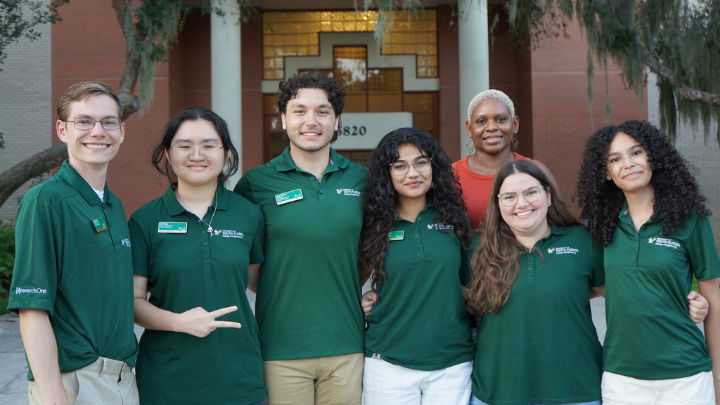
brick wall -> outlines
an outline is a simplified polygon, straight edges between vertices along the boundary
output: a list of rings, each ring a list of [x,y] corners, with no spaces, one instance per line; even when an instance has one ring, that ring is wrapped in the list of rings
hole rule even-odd
[[[587,78],[586,73],[587,65],[586,60],[587,46],[576,22],[568,27],[569,39],[561,38],[546,40],[536,46],[531,52],[532,80],[532,105],[533,157],[547,165],[558,181],[561,189],[561,194],[568,200],[574,192],[586,140],[592,132],[607,124],[604,109],[606,97],[603,71],[596,63],[594,80],[595,100],[592,108],[594,121],[592,119],[586,99]],[[618,123],[630,119],[647,119],[647,112],[645,106],[633,91],[626,89],[617,67],[611,64],[608,67],[610,103],[612,108],[611,123]],[[571,204],[576,213],[580,213],[575,204]]]
[[[53,64],[52,81],[52,100],[56,101],[69,86],[78,81],[97,80],[105,82],[113,88],[117,88],[125,66],[126,44],[110,2],[103,0],[85,0],[81,2],[71,2],[60,9],[62,21],[53,26],[52,45]],[[168,184],[166,179],[157,173],[150,162],[152,150],[164,125],[170,117],[170,82],[167,64],[157,64],[154,99],[151,105],[142,112],[133,114],[125,123],[125,139],[118,154],[109,165],[107,181],[110,188],[122,201],[128,216],[138,208],[163,193]]]
[[[41,35],[39,39],[33,42],[23,39],[8,46],[5,50],[8,56],[0,67],[3,71],[0,74],[0,130],[3,134],[4,148],[0,149],[0,173],[40,151],[51,146],[51,139],[54,134],[51,110],[55,107],[51,100],[51,26],[47,24],[36,28]],[[39,182],[39,178],[28,182],[13,194],[0,209],[0,219],[10,222],[14,220],[20,200],[29,187]],[[43,1],[49,4],[50,0]]]

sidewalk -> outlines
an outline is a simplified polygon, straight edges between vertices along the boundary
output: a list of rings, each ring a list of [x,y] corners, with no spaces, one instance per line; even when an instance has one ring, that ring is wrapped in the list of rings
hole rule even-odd
[[[28,405],[27,382],[27,366],[19,330],[18,316],[12,313],[0,315],[0,405]],[[604,298],[598,298],[591,301],[593,317],[600,341],[604,339],[606,326],[605,319]],[[139,336],[142,332],[142,328],[136,327],[135,333]]]

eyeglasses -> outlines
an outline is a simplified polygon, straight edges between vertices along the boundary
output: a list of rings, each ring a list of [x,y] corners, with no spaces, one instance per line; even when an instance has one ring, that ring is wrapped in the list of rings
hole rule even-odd
[[[405,175],[409,170],[411,164],[414,167],[416,171],[420,173],[428,171],[431,167],[431,158],[427,157],[421,157],[410,163],[403,161],[397,161],[390,164],[392,170],[394,174],[399,175]]]
[[[177,143],[176,146],[170,148],[176,151],[177,157],[183,160],[188,160],[194,155],[194,151],[197,150],[200,157],[204,160],[212,160],[218,155],[219,151],[222,147],[214,143],[204,143],[199,146],[194,146],[190,143]]]
[[[74,127],[79,130],[88,130],[93,129],[96,123],[100,122],[102,127],[106,130],[115,130],[120,129],[121,125],[121,120],[118,118],[104,118],[100,120],[95,120],[91,118],[77,118],[73,121],[67,120],[64,122],[70,122],[74,123]]]
[[[537,202],[540,198],[542,194],[542,190],[545,190],[545,187],[541,186],[535,186],[527,189],[520,193],[509,192],[505,193],[499,194],[497,196],[499,200],[504,206],[508,207],[512,207],[516,205],[520,196],[524,198],[526,202],[531,203]]]

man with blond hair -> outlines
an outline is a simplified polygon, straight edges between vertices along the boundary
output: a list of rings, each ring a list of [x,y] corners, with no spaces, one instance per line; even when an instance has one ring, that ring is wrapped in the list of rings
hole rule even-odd
[[[16,221],[16,256],[8,308],[20,315],[20,329],[29,367],[29,401],[31,405],[51,404],[70,405],[76,404],[135,405],[139,403],[133,371],[138,348],[133,329],[133,297],[132,268],[129,233],[122,204],[108,189],[105,181],[109,162],[115,157],[124,138],[122,111],[117,95],[102,82],[81,82],[70,87],[58,101],[57,136],[67,145],[68,159],[57,174],[47,181],[29,190],[22,199]]]

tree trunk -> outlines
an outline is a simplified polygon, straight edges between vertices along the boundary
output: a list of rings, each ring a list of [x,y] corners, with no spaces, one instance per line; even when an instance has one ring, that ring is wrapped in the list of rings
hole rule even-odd
[[[67,157],[67,149],[65,143],[61,143],[44,150],[32,156],[17,164],[0,174],[0,206],[2,206],[12,193],[29,180],[33,178],[41,175],[56,167],[60,166]]]

